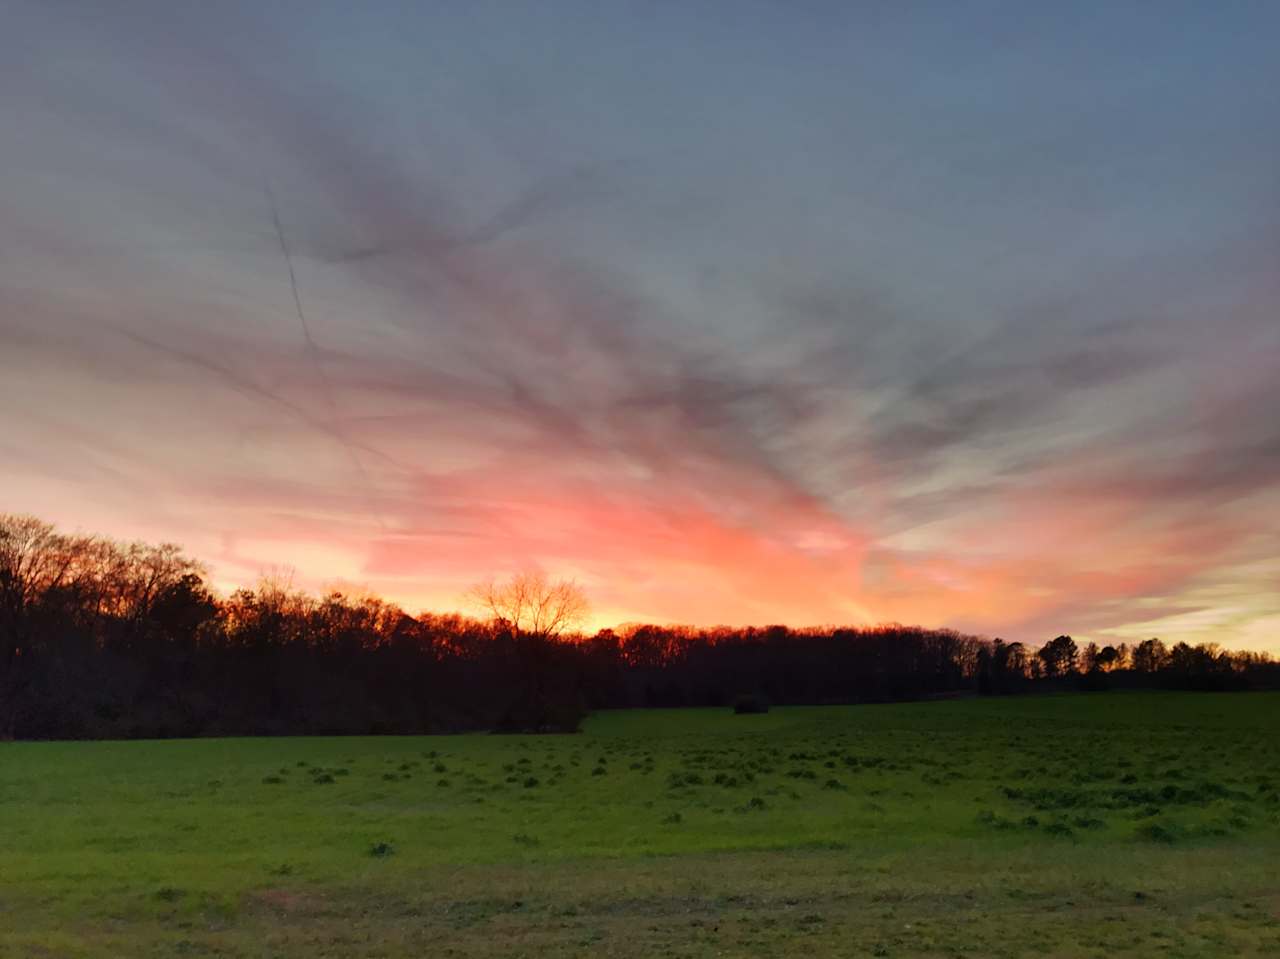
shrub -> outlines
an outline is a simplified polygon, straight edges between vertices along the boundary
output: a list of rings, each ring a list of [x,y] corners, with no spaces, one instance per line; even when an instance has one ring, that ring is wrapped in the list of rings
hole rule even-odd
[[[1174,843],[1177,837],[1171,829],[1159,823],[1151,822],[1138,827],[1136,833],[1139,838],[1149,841],[1170,844]]]
[[[672,773],[668,777],[668,788],[679,788],[685,786],[698,786],[703,784],[703,780],[700,774],[693,772],[681,772],[677,771]]]
[[[393,855],[395,851],[393,842],[388,841],[376,841],[369,847],[368,854],[373,857],[378,858],[384,858]]]

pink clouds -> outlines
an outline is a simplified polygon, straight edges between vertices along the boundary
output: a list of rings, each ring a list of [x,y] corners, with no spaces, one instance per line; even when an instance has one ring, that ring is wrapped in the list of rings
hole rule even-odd
[[[1033,641],[1061,632],[1112,637],[1164,622],[1198,639],[1259,644],[1280,611],[1271,560],[1280,552],[1280,438],[1273,409],[1280,368],[1273,205],[1214,206],[1232,183],[1181,182],[1158,204],[1132,181],[1090,214],[1056,184],[1107,182],[1033,150],[1009,165],[1034,191],[1013,204],[1010,179],[972,170],[972,143],[1019,147],[1033,127],[1056,143],[1042,110],[961,143],[958,168],[941,162],[936,129],[901,130],[917,113],[863,118],[906,185],[860,178],[869,139],[838,110],[813,127],[816,151],[759,135],[807,116],[797,109],[758,125],[745,97],[715,123],[670,101],[645,114],[630,75],[614,78],[638,112],[607,110],[558,124],[527,121],[585,96],[580,82],[534,97],[519,110],[498,110],[465,64],[410,51],[395,66],[395,89],[366,89],[382,58],[318,57],[288,23],[255,30],[247,12],[224,40],[158,16],[131,23],[104,56],[97,33],[59,26],[109,78],[82,88],[32,59],[32,90],[0,89],[25,136],[6,142],[11,189],[0,191],[0,478],[11,509],[119,536],[177,540],[213,563],[220,584],[248,583],[262,567],[294,566],[305,585],[358,580],[412,606],[454,607],[471,581],[531,563],[585,582],[600,622],[640,618],[704,623],[897,621],[952,626]],[[304,317],[298,322],[272,213],[290,246]],[[1178,232],[1164,219],[1190,196],[1207,205]],[[782,68],[763,86],[772,94],[798,71]]]

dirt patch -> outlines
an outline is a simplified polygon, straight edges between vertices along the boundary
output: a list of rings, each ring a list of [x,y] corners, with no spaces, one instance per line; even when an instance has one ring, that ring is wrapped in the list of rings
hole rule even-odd
[[[308,891],[281,887],[261,890],[247,895],[247,901],[250,911],[268,911],[280,916],[291,915],[317,916],[330,910],[324,897]]]

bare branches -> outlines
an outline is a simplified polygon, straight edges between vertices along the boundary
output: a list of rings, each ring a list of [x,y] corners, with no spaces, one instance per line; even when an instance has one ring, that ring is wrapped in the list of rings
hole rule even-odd
[[[572,580],[549,581],[542,571],[528,570],[516,574],[504,582],[490,579],[475,586],[468,592],[468,598],[496,621],[508,627],[516,637],[523,635],[545,639],[552,638],[581,623],[585,618],[589,608],[584,591]]]
[[[135,621],[146,616],[160,595],[188,574],[203,575],[204,567],[173,544],[119,543],[99,537],[59,533],[53,526],[28,516],[0,515],[0,612],[15,616],[38,597],[61,591],[74,591],[82,608],[96,615],[108,615]]]

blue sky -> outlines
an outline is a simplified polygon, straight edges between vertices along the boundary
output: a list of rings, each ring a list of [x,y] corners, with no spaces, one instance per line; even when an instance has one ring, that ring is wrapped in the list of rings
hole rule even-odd
[[[286,564],[308,585],[363,583],[409,603],[452,608],[470,580],[526,564],[580,577],[602,621],[925,621],[1033,641],[1064,631],[1108,641],[1158,635],[1280,650],[1280,427],[1274,414],[1280,358],[1280,68],[1274,53],[1280,10],[1266,4],[141,4],[6,3],[0,81],[0,479],[9,509],[116,536],[176,540],[207,560],[225,587]]]

